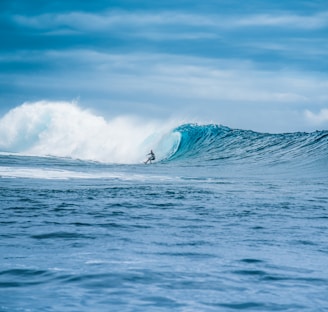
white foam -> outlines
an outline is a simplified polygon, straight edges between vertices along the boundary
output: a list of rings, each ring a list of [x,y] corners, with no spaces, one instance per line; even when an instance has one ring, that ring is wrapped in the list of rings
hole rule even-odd
[[[145,159],[145,155],[151,148],[156,150],[159,159],[167,157],[177,146],[180,137],[170,131],[179,123],[172,122],[146,121],[139,118],[125,116],[121,116],[108,120],[82,109],[75,103],[42,101],[33,103],[25,103],[10,111],[0,120],[0,152],[13,152],[28,155],[43,156],[48,155],[113,163],[137,163]]]
[[[104,179],[130,181],[147,181],[151,180],[158,181],[177,180],[177,177],[171,177],[163,175],[144,174],[127,172],[121,172],[117,171],[113,172],[109,170],[102,171],[88,172],[77,171],[57,169],[45,168],[12,167],[4,166],[0,166],[0,178],[23,178],[34,179],[57,180],[82,179]]]

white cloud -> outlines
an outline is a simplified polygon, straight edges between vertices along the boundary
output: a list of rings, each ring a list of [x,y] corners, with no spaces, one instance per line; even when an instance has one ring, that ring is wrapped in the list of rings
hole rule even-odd
[[[310,111],[311,110],[306,110],[304,113],[306,118],[311,124],[318,125],[322,125],[326,123],[328,123],[328,109],[324,108],[326,109],[321,109],[317,114]]]
[[[280,27],[296,29],[318,29],[323,28],[328,26],[328,12],[323,12],[317,14],[308,16],[304,15],[283,14],[279,15],[267,14],[252,15],[244,17],[234,23],[237,26],[244,26],[257,27],[261,26]]]
[[[270,27],[298,29],[320,29],[328,26],[328,11],[312,15],[276,14],[235,15],[227,17],[223,15],[213,14],[206,15],[202,14],[194,14],[168,11],[156,12],[149,12],[141,11],[137,12],[117,11],[108,11],[108,12],[96,14],[92,13],[76,12],[72,12],[64,14],[44,14],[36,16],[31,16],[15,15],[13,18],[16,23],[28,27],[40,29],[50,29],[64,27],[82,31],[102,31],[111,30],[116,27],[129,27],[127,28],[135,27],[134,32],[139,28],[154,26],[182,26],[197,27],[203,29],[230,29],[250,27]]]
[[[171,110],[174,103],[180,103],[180,107],[184,106],[183,102],[188,102],[186,109],[191,105],[198,105],[205,102],[218,103],[235,103],[256,105],[264,109],[269,106],[279,108],[286,106],[301,108],[312,103],[324,104],[326,100],[328,81],[327,77],[296,71],[259,70],[256,65],[248,61],[204,58],[187,56],[177,56],[165,54],[154,54],[142,53],[120,54],[102,53],[90,50],[70,50],[66,51],[44,51],[43,58],[46,63],[64,64],[52,73],[52,77],[31,76],[27,79],[24,75],[15,75],[16,85],[28,86],[32,88],[41,87],[45,90],[68,90],[76,96],[90,92],[94,94],[101,94],[109,99],[116,98],[126,101],[131,101],[135,99],[140,102],[152,102],[161,105],[165,104],[166,110]],[[41,58],[40,53],[32,54],[23,53],[19,57],[16,53],[15,58],[35,61],[35,57]],[[71,64],[68,71],[66,64]]]
[[[275,124],[278,120],[268,116],[274,111],[280,111],[282,116],[287,110],[298,113],[298,121],[305,124],[304,109],[318,110],[327,104],[328,77],[324,69],[328,45],[323,31],[313,32],[328,27],[328,9],[319,13],[271,12],[267,14],[249,14],[237,13],[225,15],[222,10],[207,14],[201,12],[185,13],[181,11],[109,11],[97,13],[79,11],[58,14],[24,15],[12,16],[13,22],[25,32],[39,32],[64,36],[78,34],[84,34],[84,50],[74,49],[76,41],[62,40],[56,50],[44,50],[50,45],[36,46],[30,45],[24,50],[0,54],[0,62],[13,62],[15,71],[0,74],[4,81],[11,79],[17,90],[28,90],[29,94],[45,97],[66,99],[81,96],[82,100],[88,97],[93,100],[114,103],[119,111],[122,107],[118,103],[130,103],[125,108],[148,114],[150,110],[141,108],[150,103],[153,110],[170,112],[175,110],[194,111],[214,118],[224,111],[243,120],[243,113],[234,113],[248,110],[256,120],[260,110],[268,123]],[[33,65],[42,64],[42,70],[27,73],[18,66],[20,62]],[[325,113],[315,114],[308,110],[306,114],[308,121],[323,122]],[[170,51],[177,54],[153,53],[127,53],[127,51],[155,51]],[[278,36],[285,31],[298,30],[300,35]],[[189,40],[210,39],[199,47]],[[178,44],[166,44],[165,40],[185,41]],[[151,44],[143,44],[142,39],[152,40]],[[122,39],[124,44],[114,41],[113,37]],[[106,51],[116,51],[117,53],[106,53]],[[273,29],[275,36],[270,36]]]
[[[189,14],[185,14],[177,12],[164,12],[156,13],[136,12],[134,13],[122,11],[111,11],[104,13],[97,14],[80,12],[74,12],[63,14],[44,14],[36,16],[27,16],[17,15],[13,17],[14,21],[19,24],[33,28],[45,28],[62,27],[64,26],[82,30],[105,30],[117,26],[132,26],[136,27],[153,25],[193,25],[195,26],[210,25],[214,23],[206,16]]]

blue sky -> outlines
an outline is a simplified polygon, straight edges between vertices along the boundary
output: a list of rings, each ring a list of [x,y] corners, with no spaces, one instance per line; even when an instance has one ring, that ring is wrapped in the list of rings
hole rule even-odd
[[[78,101],[80,106],[93,110],[98,114],[108,117],[119,115],[134,115],[151,119],[180,119],[186,121],[224,124],[230,127],[272,132],[309,131],[328,128],[328,0],[277,0],[265,1],[253,0],[157,1],[109,0],[92,1],[0,0],[1,41],[0,48],[0,115],[23,103],[42,100],[53,101]]]

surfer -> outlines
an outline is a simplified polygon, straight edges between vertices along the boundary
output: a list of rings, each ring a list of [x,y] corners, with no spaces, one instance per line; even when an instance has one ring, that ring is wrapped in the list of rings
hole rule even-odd
[[[149,156],[145,163],[146,164],[149,162],[150,163],[155,160],[155,155],[153,151],[151,149],[150,153],[147,154],[147,157],[149,154]]]

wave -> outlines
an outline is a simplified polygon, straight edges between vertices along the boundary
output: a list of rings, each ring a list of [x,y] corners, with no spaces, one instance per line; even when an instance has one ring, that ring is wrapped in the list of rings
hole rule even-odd
[[[142,161],[151,148],[156,149],[158,159],[165,159],[175,152],[180,139],[178,134],[170,131],[178,123],[168,122],[149,121],[127,116],[121,116],[108,120],[89,111],[81,109],[77,104],[62,102],[48,102],[43,101],[34,103],[25,103],[11,110],[0,119],[0,152],[17,153],[21,155],[46,156],[65,157],[69,158],[96,161],[108,163],[115,163],[130,164]]]
[[[142,162],[151,148],[155,151],[157,161],[191,164],[219,165],[233,163],[253,164],[314,163],[320,162],[327,167],[328,143],[328,131],[319,131],[311,133],[298,132],[294,133],[272,134],[236,129],[213,124],[202,125],[196,124],[182,124],[175,121],[149,121],[123,116],[108,120],[89,111],[83,109],[73,103],[42,102],[26,103],[13,109],[0,119],[0,153],[17,153],[21,155],[48,156],[62,157],[108,163],[133,164]]]
[[[198,163],[214,164],[233,163],[266,164],[303,163],[316,163],[321,162],[327,166],[328,162],[328,131],[318,131],[310,133],[301,132],[276,134],[261,133],[247,130],[232,129],[228,127],[216,125],[208,125],[187,124],[177,127],[174,131],[179,133],[181,138],[179,146],[175,153],[170,158],[171,160]]]

